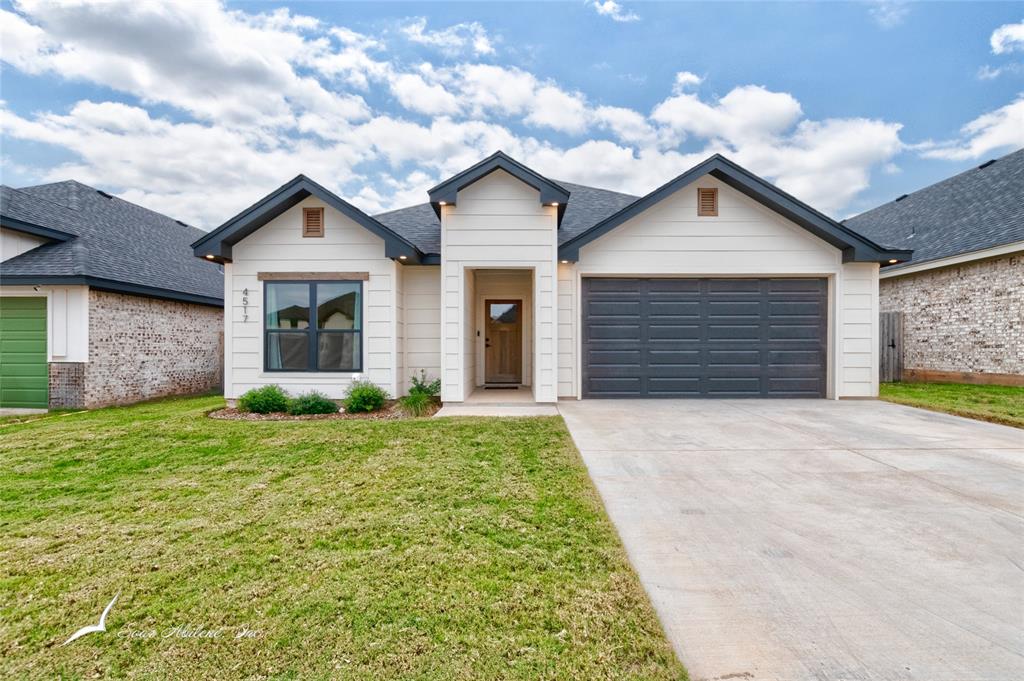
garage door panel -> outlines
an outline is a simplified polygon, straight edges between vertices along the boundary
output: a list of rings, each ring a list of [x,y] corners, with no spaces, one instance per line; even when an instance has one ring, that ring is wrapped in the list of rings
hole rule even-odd
[[[592,318],[609,317],[638,317],[641,313],[641,307],[639,301],[611,300],[591,300],[588,306],[588,312]]]
[[[823,279],[583,279],[583,397],[821,397],[825,396],[827,281]],[[627,324],[608,325],[609,319],[593,315],[594,302],[604,302],[610,291],[616,291],[616,304],[628,303],[640,313]]]
[[[48,401],[48,380],[46,314],[46,299],[41,297],[0,297],[0,407],[21,408],[46,408]]]
[[[591,329],[591,337],[595,340],[606,340],[610,341],[621,340],[631,340],[635,341],[640,339],[641,329],[640,324],[632,325],[595,324]]]

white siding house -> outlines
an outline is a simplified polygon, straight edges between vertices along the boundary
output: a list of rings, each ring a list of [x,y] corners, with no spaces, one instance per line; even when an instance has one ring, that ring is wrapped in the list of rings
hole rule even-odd
[[[716,155],[643,198],[576,186],[572,192],[499,153],[430,190],[430,203],[372,218],[302,175],[194,244],[195,255],[225,264],[225,395],[233,399],[252,387],[276,383],[293,392],[316,389],[338,399],[356,376],[365,377],[398,396],[407,391],[411,374],[440,378],[444,402],[464,402],[493,387],[528,390],[536,402],[603,397],[793,397],[856,398],[877,396],[879,266],[909,257],[907,252],[881,248]],[[329,329],[313,330],[323,315],[321,287],[358,293],[358,313],[349,310],[344,334],[358,333],[359,356],[341,360],[323,349],[333,342]],[[267,310],[268,288],[292,281],[299,303]],[[322,209],[323,232],[308,235],[304,222],[308,209]],[[295,312],[304,318],[281,338],[278,316]],[[297,344],[282,368],[286,342]]]

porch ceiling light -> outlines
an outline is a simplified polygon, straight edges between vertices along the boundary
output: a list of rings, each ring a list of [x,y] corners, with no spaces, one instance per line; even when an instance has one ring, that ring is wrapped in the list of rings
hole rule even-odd
[[[563,264],[567,264],[570,262],[567,260],[561,260],[561,263]]]
[[[205,258],[209,260],[212,260],[216,257],[212,254],[206,254]]]
[[[556,207],[560,204],[557,202],[552,202],[550,205],[553,207]]]
[[[399,260],[406,260],[407,258],[407,256],[405,255],[400,255],[399,258]]]
[[[891,259],[887,262],[889,262],[889,264],[895,264],[899,262],[897,259]]]
[[[438,202],[440,206],[444,206],[448,204],[447,203],[446,201],[440,201]]]

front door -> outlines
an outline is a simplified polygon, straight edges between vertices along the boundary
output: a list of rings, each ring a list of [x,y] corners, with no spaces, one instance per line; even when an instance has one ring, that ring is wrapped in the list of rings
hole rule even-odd
[[[485,344],[485,383],[522,383],[522,306],[520,300],[485,300],[485,307],[487,316]]]

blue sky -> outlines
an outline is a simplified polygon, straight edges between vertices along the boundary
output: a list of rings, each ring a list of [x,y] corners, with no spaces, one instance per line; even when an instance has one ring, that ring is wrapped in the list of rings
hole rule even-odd
[[[2,182],[17,186],[71,177],[206,228],[212,227],[302,171],[371,213],[424,201],[426,188],[499,147],[553,178],[642,194],[719,151],[830,214],[844,218],[1024,145],[1024,9],[1015,3],[673,3],[585,2],[521,4],[489,3],[180,3],[141,7],[131,2],[61,6],[36,0],[2,1]]]

